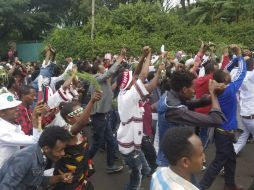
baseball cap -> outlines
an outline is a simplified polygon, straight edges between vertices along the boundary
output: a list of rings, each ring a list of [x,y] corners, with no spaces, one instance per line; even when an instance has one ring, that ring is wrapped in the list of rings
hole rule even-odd
[[[15,99],[14,95],[10,93],[4,93],[0,95],[0,110],[4,110],[6,109],[13,108],[21,104],[22,102]]]
[[[112,59],[112,55],[110,53],[106,53],[104,57],[105,60],[111,60]]]

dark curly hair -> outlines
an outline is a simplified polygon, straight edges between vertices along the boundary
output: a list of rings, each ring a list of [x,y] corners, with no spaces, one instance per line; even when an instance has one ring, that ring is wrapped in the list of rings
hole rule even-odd
[[[189,159],[192,155],[194,150],[193,146],[189,140],[188,140],[191,136],[195,134],[193,128],[189,127],[175,127],[168,129],[164,135],[162,140],[161,143],[162,150],[165,156],[169,162],[169,164],[173,166],[177,164],[177,161],[183,157],[188,157]]]
[[[45,128],[41,135],[38,142],[40,147],[49,146],[47,147],[53,148],[56,144],[58,139],[59,141],[65,142],[69,141],[72,137],[70,133],[65,129],[61,127],[55,126],[53,126]]]
[[[171,78],[171,89],[177,92],[179,92],[185,87],[189,88],[190,86],[191,88],[192,82],[195,78],[195,77],[196,76],[188,71],[182,70],[180,71],[176,71],[172,73]]]
[[[214,80],[219,83],[225,83],[226,82],[225,78],[226,74],[222,69],[218,69],[220,70],[215,71],[213,75]]]

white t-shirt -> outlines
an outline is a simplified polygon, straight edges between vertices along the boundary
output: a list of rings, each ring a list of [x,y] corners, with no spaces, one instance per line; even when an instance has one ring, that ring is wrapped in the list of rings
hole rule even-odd
[[[117,138],[120,152],[123,154],[128,154],[134,150],[135,149],[140,149],[142,139],[143,135],[143,116],[144,110],[142,100],[145,100],[145,96],[149,94],[148,93],[144,85],[140,79],[136,81],[136,82],[129,90],[125,90],[121,91],[120,92],[118,96],[118,110],[121,122],[119,128],[117,132]]]
[[[162,167],[158,169],[152,176],[150,188],[150,190],[198,190],[198,188],[191,183],[174,172],[168,167]]]

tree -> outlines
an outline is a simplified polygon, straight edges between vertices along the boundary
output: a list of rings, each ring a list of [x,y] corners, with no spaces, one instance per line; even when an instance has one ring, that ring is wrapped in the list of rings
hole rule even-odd
[[[253,12],[254,1],[246,0],[225,0],[223,4],[223,11],[221,12],[221,16],[228,18],[231,22],[234,21],[238,23],[240,19],[241,15],[244,18],[250,18],[251,15],[247,15],[251,12]]]
[[[20,40],[39,40],[46,36],[47,32],[56,27],[83,26],[88,20],[91,15],[91,4],[90,0],[27,0],[10,0],[8,1],[4,0],[0,0],[0,35],[1,39]],[[96,1],[96,9],[102,5],[101,1]]]
[[[220,13],[222,9],[223,1],[213,0],[202,0],[198,1],[193,9],[188,13],[187,14],[191,19],[189,20],[193,20],[195,24],[207,23],[207,24],[211,23],[213,24],[220,20]]]
[[[55,29],[47,38],[46,43],[51,43],[57,50],[57,59],[60,60],[68,56],[84,58],[93,58],[97,56],[102,56],[107,52],[118,53],[119,49],[123,47],[127,48],[129,55],[138,56],[143,46],[148,45],[152,47],[153,51],[159,52],[162,44],[164,44],[167,50],[183,50],[187,52],[193,53],[198,50],[199,42],[199,37],[205,41],[211,41],[215,43],[220,47],[224,47],[226,44],[235,43],[248,47],[254,47],[254,39],[250,38],[254,33],[254,25],[253,21],[245,22],[241,21],[237,24],[223,22],[219,22],[215,25],[207,24],[192,25],[178,17],[174,9],[168,12],[162,11],[159,3],[147,3],[139,2],[134,4],[121,4],[118,8],[111,10],[105,7],[100,8],[95,16],[96,24],[95,28],[96,30],[94,42],[90,40],[91,21],[87,22],[82,28],[78,27],[69,27],[62,29]]]

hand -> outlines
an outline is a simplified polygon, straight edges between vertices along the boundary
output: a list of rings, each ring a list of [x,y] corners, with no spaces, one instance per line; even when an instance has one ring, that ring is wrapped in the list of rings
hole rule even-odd
[[[120,55],[117,57],[116,62],[119,63],[123,63],[123,61],[126,57],[126,49],[124,48],[122,48],[120,52]]]
[[[102,92],[100,91],[95,91],[92,96],[91,101],[94,103],[100,100],[102,96]]]
[[[46,105],[42,102],[44,101],[41,101],[37,102],[37,103],[33,111],[33,116],[36,117],[40,116],[41,115],[46,113],[47,112]]]
[[[244,59],[245,61],[251,58],[249,56],[245,56]]]
[[[198,40],[201,42],[200,49],[202,52],[206,52],[208,50],[209,46],[209,45],[200,39]]]
[[[241,54],[241,48],[236,44],[233,44],[229,45],[229,48],[235,55],[240,56]]]
[[[160,71],[165,70],[165,64],[163,63],[161,64],[160,64],[158,68],[158,72],[162,72]]]
[[[21,65],[21,63],[18,59],[15,63],[17,65]]]
[[[214,80],[210,80],[209,83],[209,91],[211,95],[216,95],[216,92],[221,91],[223,91],[225,89],[226,85],[223,83],[218,83]]]
[[[126,49],[124,48],[122,48],[120,52],[120,57],[121,55],[124,59],[126,56]]]
[[[72,183],[73,177],[72,173],[66,173],[60,172],[60,171],[59,169],[61,182],[66,183]]]
[[[69,63],[73,62],[73,59],[71,57],[67,57],[69,58],[66,58],[66,61]]]
[[[147,55],[151,52],[151,48],[149,46],[145,46],[143,49],[143,56],[147,57]]]

